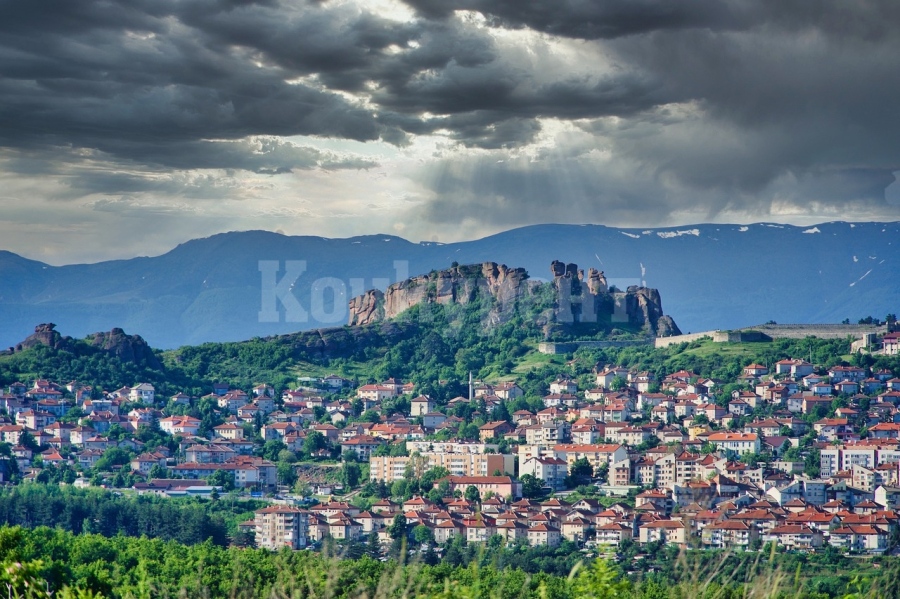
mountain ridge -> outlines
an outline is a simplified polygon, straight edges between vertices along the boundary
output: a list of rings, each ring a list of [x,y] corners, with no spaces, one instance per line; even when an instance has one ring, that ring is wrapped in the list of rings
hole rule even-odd
[[[604,270],[611,284],[624,288],[634,285],[658,288],[670,313],[685,332],[745,326],[755,322],[834,322],[897,311],[893,299],[900,296],[900,283],[892,273],[898,272],[900,223],[854,223],[839,221],[805,227],[772,223],[744,225],[704,224],[656,228],[627,228],[598,225],[533,224],[464,243],[412,242],[388,233],[342,238],[289,236],[262,230],[223,233],[187,241],[159,256],[74,265],[54,266],[0,250],[0,347],[11,345],[30,333],[37,322],[55,322],[77,336],[118,327],[141,333],[154,347],[170,347],[212,341],[237,340],[345,324],[349,298],[416,275],[449,267],[452,263],[473,264],[491,261],[524,267],[537,280],[547,276],[546,265],[558,256],[584,266]],[[309,314],[315,282],[334,277],[343,283],[343,295],[325,290],[324,321],[310,316],[306,322],[274,322],[261,322],[262,284],[260,261],[277,260],[282,277],[287,260],[306,260],[306,267],[293,290]]]

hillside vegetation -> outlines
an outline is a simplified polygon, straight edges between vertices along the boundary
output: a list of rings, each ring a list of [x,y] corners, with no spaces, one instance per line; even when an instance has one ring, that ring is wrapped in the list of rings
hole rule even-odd
[[[792,560],[763,555],[743,557],[725,556],[680,560],[670,572],[646,575],[634,581],[624,578],[615,566],[600,558],[587,565],[578,564],[568,575],[561,576],[540,572],[530,574],[518,568],[499,568],[489,551],[476,551],[467,565],[410,563],[375,560],[366,555],[354,560],[308,552],[223,548],[207,543],[192,546],[156,539],[124,537],[107,538],[92,534],[77,535],[44,527],[31,530],[7,526],[0,529],[0,582],[6,584],[12,598],[31,599],[106,597],[148,599],[152,597],[252,598],[381,599],[408,597],[424,599],[714,599],[823,599],[836,596],[852,599],[897,597],[899,566],[891,562],[881,568],[812,581],[801,575],[806,567],[801,555]]]

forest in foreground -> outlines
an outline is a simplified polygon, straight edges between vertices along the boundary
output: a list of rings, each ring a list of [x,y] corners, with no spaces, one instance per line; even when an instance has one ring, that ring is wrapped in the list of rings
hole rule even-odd
[[[274,553],[265,550],[218,546],[209,541],[194,545],[143,537],[78,534],[42,526],[34,529],[0,526],[0,581],[16,599],[75,599],[177,597],[219,598],[376,599],[408,598],[437,599],[732,599],[824,599],[829,598],[856,599],[900,596],[900,562],[891,559],[849,579],[804,576],[803,559],[793,561],[760,554],[737,557],[723,553],[702,559],[681,557],[673,570],[665,575],[649,573],[635,581],[623,576],[617,566],[603,558],[577,564],[567,576],[498,567],[489,552],[480,549],[468,565],[400,563],[396,560],[346,559],[336,546],[331,553],[282,551]]]

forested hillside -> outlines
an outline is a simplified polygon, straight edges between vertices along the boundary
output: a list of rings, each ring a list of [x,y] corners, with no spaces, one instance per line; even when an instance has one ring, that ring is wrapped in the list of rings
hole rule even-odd
[[[579,350],[574,356],[549,356],[536,352],[542,334],[531,313],[523,313],[503,325],[484,327],[484,311],[479,307],[425,305],[413,307],[394,321],[358,327],[344,327],[236,342],[210,343],[166,351],[154,350],[160,365],[126,360],[96,349],[86,340],[74,340],[62,349],[39,344],[11,355],[0,355],[0,385],[39,378],[61,381],[74,380],[107,391],[142,381],[152,383],[161,397],[181,392],[200,396],[215,382],[222,382],[243,390],[263,382],[273,385],[278,392],[296,385],[297,377],[335,373],[359,384],[395,377],[415,382],[419,391],[441,399],[463,394],[469,371],[478,379],[493,381],[515,378],[534,395],[547,377],[557,376],[561,363],[576,358],[568,367],[573,374],[586,373],[597,361],[659,373],[685,369],[707,377],[734,378],[749,360],[770,364],[790,357],[804,357],[826,367],[845,361],[856,361],[869,366],[897,370],[897,356],[850,356],[848,340],[778,340],[766,343],[722,344],[700,341],[658,349],[647,346]]]

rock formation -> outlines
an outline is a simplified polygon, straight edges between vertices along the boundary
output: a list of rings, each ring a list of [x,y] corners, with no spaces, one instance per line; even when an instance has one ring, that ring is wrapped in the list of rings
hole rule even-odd
[[[151,348],[140,335],[127,335],[122,328],[114,328],[109,332],[102,332],[89,335],[86,340],[94,347],[98,348],[126,362],[131,362],[144,365],[151,368],[161,369],[161,364]]]
[[[34,347],[38,345],[44,345],[54,349],[69,349],[72,340],[68,337],[63,337],[59,332],[55,330],[56,325],[53,323],[43,323],[36,326],[33,334],[26,337],[26,339],[16,345],[13,351],[20,351]]]
[[[491,262],[478,265],[453,266],[449,269],[418,276],[390,285],[384,293],[378,290],[371,290],[349,302],[349,325],[363,325],[394,318],[409,308],[422,303],[453,304],[465,305],[479,297],[484,298],[489,296],[497,300],[497,312],[509,309],[517,299],[525,295],[529,287],[528,276],[525,270],[520,268],[513,269]]]
[[[671,317],[663,314],[660,295],[657,289],[634,286],[629,286],[625,292],[626,310],[629,320],[633,324],[641,326],[646,330],[660,337],[678,335],[682,333]]]
[[[33,333],[6,353],[16,353],[40,345],[81,355],[91,351],[88,347],[97,349],[116,357],[122,361],[129,362],[155,369],[161,369],[162,366],[157,356],[143,338],[138,335],[128,335],[120,328],[114,328],[109,332],[95,333],[87,336],[84,342],[77,341],[69,336],[64,336],[55,330],[56,325],[52,323],[44,323],[36,326]]]
[[[503,322],[509,318],[522,301],[530,298],[537,283],[530,281],[525,270],[487,262],[480,265],[453,266],[449,269],[418,276],[390,285],[384,293],[374,289],[349,301],[349,325],[365,325],[395,318],[409,308],[425,303],[466,305],[477,299],[490,299],[489,322]],[[664,336],[680,334],[678,327],[671,318],[663,314],[659,292],[655,289],[633,286],[622,292],[611,292],[604,272],[589,268],[586,275],[576,264],[553,261],[550,266],[555,296],[550,316],[537,324],[544,326],[548,335],[578,323],[599,323],[614,328],[617,322],[636,327],[651,335]]]

